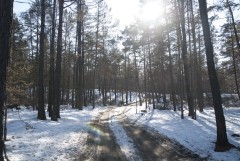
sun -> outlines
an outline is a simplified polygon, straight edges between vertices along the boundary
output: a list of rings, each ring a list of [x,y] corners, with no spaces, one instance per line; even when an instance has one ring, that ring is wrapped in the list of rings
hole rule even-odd
[[[140,10],[139,18],[143,21],[146,22],[153,22],[155,21],[162,16],[163,9],[161,7],[161,3],[160,5],[159,1],[153,0],[155,1],[148,1],[145,3],[143,5]]]

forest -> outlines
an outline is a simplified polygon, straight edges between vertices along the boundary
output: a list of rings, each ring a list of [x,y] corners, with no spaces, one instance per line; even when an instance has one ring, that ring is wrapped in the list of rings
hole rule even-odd
[[[14,4],[26,3],[30,6],[23,12],[19,14],[14,13],[12,0],[5,4],[5,0],[0,0],[0,96],[1,122],[4,118],[5,105],[17,106],[21,105],[31,109],[36,112],[36,119],[41,120],[48,120],[57,121],[61,120],[61,106],[65,105],[83,111],[85,107],[93,109],[103,106],[129,106],[136,103],[136,114],[138,104],[144,108],[140,111],[144,112],[151,108],[158,110],[170,110],[181,113],[179,119],[190,118],[198,121],[197,113],[205,113],[205,108],[212,107],[215,113],[216,129],[215,151],[225,151],[238,147],[228,142],[224,112],[224,108],[240,106],[239,75],[240,53],[240,43],[239,38],[240,28],[239,13],[240,3],[233,0],[218,0],[214,1],[198,0],[158,0],[159,16],[145,17],[140,14],[144,12],[144,6],[157,0],[140,0],[139,15],[135,17],[134,21],[124,27],[120,27],[120,19],[115,18],[112,13],[112,9],[105,0],[31,0],[27,1],[17,0]],[[0,124],[1,136],[4,136],[4,125]],[[4,141],[1,141],[0,153],[3,153]],[[125,12],[123,7],[121,12]]]

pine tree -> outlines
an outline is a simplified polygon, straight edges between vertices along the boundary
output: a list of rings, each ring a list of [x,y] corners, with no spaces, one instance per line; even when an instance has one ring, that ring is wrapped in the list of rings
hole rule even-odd
[[[54,88],[54,63],[55,47],[55,32],[56,24],[55,20],[56,4],[56,0],[54,0],[53,4],[52,15],[52,30],[51,34],[50,49],[50,67],[49,72],[50,76],[49,83],[48,100],[48,107],[49,117],[53,116],[52,115],[53,107],[54,96],[53,92]]]
[[[7,80],[7,93],[10,98],[8,101],[9,104],[18,104],[18,105],[22,104],[29,105],[31,92],[30,93],[33,82],[31,81],[32,65],[30,62],[27,47],[27,41],[24,37],[24,34],[23,29],[21,24],[16,17],[15,19],[14,17],[12,30],[11,47],[10,58],[9,62]]]
[[[39,62],[38,69],[39,67],[38,74],[38,119],[42,120],[46,120],[46,118],[44,106],[44,82],[43,78],[44,66],[44,51],[45,53],[44,46],[44,40],[45,32],[44,34],[45,24],[45,0],[41,0],[41,24],[40,41],[40,47],[39,58]]]
[[[60,118],[60,98],[61,94],[60,93],[61,77],[61,73],[62,53],[62,36],[63,16],[64,0],[59,0],[59,21],[58,32],[57,47],[57,51],[56,66],[55,70],[54,85],[54,98],[53,111],[52,115],[51,120],[56,121]]]
[[[76,88],[77,86],[76,95],[76,103],[75,107],[76,107],[81,110],[83,109],[84,101],[83,95],[84,93],[83,89],[84,82],[83,84],[84,66],[84,55],[83,50],[84,52],[83,39],[84,35],[83,34],[83,19],[84,15],[83,4],[82,0],[79,0],[77,4],[78,19],[77,20],[77,36],[78,40],[77,53],[78,51],[77,66],[79,68],[76,68]]]
[[[208,73],[210,81],[212,94],[213,98],[214,109],[215,113],[217,130],[217,139],[215,145],[215,151],[226,151],[230,149],[231,145],[228,141],[226,130],[225,118],[224,115],[222,105],[221,94],[215,67],[213,52],[213,46],[211,38],[210,29],[208,20],[207,5],[206,0],[199,0],[200,13],[204,37],[204,42],[205,44],[207,61]]]
[[[194,107],[193,96],[190,84],[190,78],[189,65],[187,59],[188,59],[187,54],[187,42],[186,38],[185,21],[185,16],[184,18],[185,12],[184,13],[185,5],[185,1],[183,0],[181,0],[181,20],[182,36],[183,40],[182,41],[182,57],[184,66],[184,70],[185,80],[186,89],[188,104],[189,112],[189,116],[192,116],[194,119]]]
[[[11,34],[12,14],[13,5],[13,1],[11,0],[7,1],[3,0],[0,0],[0,139],[0,160],[4,160],[3,155],[4,146],[3,137],[3,117],[4,111],[3,113],[4,107],[4,103],[6,100],[6,74],[9,56],[9,46]]]

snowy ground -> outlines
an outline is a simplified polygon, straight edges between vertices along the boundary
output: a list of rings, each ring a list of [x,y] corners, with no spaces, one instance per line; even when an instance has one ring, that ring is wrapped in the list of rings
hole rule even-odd
[[[7,155],[10,161],[40,161],[44,160],[51,161],[71,161],[77,153],[82,150],[80,145],[84,145],[87,137],[87,131],[91,130],[89,123],[96,115],[107,109],[105,108],[99,107],[92,111],[89,106],[82,111],[68,109],[61,111],[61,119],[57,122],[53,122],[49,120],[45,121],[36,120],[37,111],[21,110],[19,115],[17,111],[9,111],[8,116],[8,137],[9,141],[6,142]],[[214,152],[214,141],[216,140],[215,127],[215,121],[213,109],[205,109],[204,113],[199,113],[196,121],[187,117],[183,120],[180,119],[180,113],[171,111],[149,110],[146,114],[142,115],[139,111],[145,106],[138,107],[138,111],[137,115],[135,106],[124,106],[122,107],[118,107],[112,115],[109,123],[116,136],[116,140],[128,158],[137,158],[131,139],[127,137],[116,116],[124,111],[130,121],[144,127],[149,127],[177,141],[203,157],[207,157],[210,161],[214,160],[219,161],[240,161],[240,152],[233,149],[227,152],[221,153]],[[230,108],[224,110],[226,118],[229,141],[240,148],[240,138],[235,138],[230,135],[234,134],[240,134],[240,108]]]
[[[132,107],[129,106],[126,114],[128,118],[133,122],[139,125],[152,128],[160,133],[165,135],[181,144],[190,149],[204,158],[208,158],[208,160],[225,161],[240,161],[240,151],[233,149],[227,152],[220,153],[214,151],[214,142],[216,139],[216,134],[215,117],[213,109],[205,109],[203,113],[197,113],[197,120],[193,120],[186,116],[184,120],[180,119],[180,112],[176,112],[167,110],[150,110],[145,114],[143,115],[140,113],[141,109],[145,109],[145,106],[139,107],[137,108],[138,113],[136,115],[136,107],[132,106]],[[232,137],[231,134],[236,134],[240,135],[240,108],[229,108],[224,110],[226,121],[227,131],[229,142],[233,144],[238,147],[240,147],[240,137]]]
[[[132,139],[128,137],[124,129],[119,122],[119,117],[121,117],[124,112],[125,112],[126,108],[119,108],[114,110],[109,117],[110,117],[110,127],[114,134],[116,138],[116,140],[118,144],[122,150],[123,152],[127,157],[130,161],[141,161],[141,159],[138,155],[134,145]]]
[[[97,108],[91,112],[90,109],[92,108],[87,108],[83,111],[75,110],[65,110],[61,111],[61,118],[58,122],[54,122],[49,119],[45,121],[38,120],[36,119],[37,113],[36,111],[24,110],[20,110],[19,114],[17,111],[9,112],[8,117],[8,121],[7,125],[8,129],[8,135],[7,139],[10,139],[6,143],[7,155],[10,161],[63,161],[68,161],[73,159],[75,154],[81,149],[80,145],[84,145],[87,135],[87,131],[91,128],[88,124],[98,113],[104,110],[104,108]],[[26,123],[30,125],[31,126],[26,126]],[[19,115],[21,119],[20,121]]]

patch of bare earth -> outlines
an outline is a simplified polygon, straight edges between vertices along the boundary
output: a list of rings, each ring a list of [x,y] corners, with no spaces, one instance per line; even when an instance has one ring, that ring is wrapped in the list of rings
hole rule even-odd
[[[126,133],[133,141],[137,153],[141,157],[142,161],[201,161],[205,159],[201,158],[188,149],[153,130],[146,127],[141,127],[131,123],[127,120],[123,113],[116,116],[123,127]],[[116,141],[114,134],[111,131],[109,125],[109,114],[114,111],[113,106],[107,110],[99,115],[90,125],[93,130],[89,130],[89,134],[86,143],[82,152],[79,157],[76,158],[76,161],[128,161],[127,157],[124,155]]]
[[[109,120],[109,114],[112,109],[111,108],[104,112],[100,113],[100,114],[94,121],[90,123],[91,129],[89,132],[86,143],[84,147],[84,152],[80,154],[80,156],[76,158],[76,161],[127,161],[126,157],[122,152],[118,144],[116,143],[114,135],[111,131],[109,127],[108,118]]]
[[[132,138],[135,145],[138,150],[141,157],[143,161],[199,161],[204,160],[197,155],[192,152],[181,145],[156,132],[151,131],[151,132],[147,131],[146,129],[129,123],[125,121],[122,124],[128,136]]]

